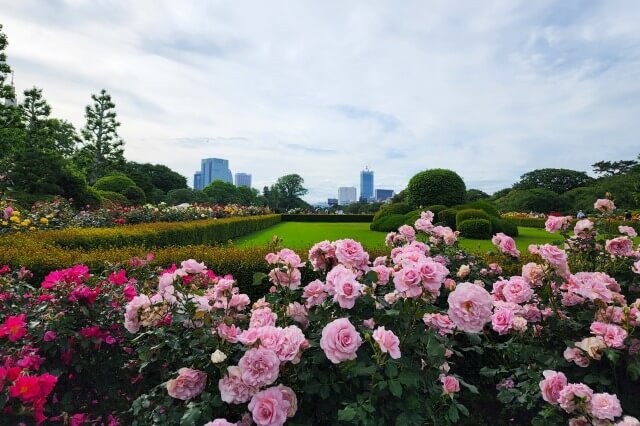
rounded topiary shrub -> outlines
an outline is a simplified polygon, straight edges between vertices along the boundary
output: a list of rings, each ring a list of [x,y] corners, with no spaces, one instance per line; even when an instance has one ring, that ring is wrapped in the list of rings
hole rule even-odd
[[[134,181],[128,177],[124,175],[109,175],[98,179],[94,185],[94,188],[98,190],[115,192],[123,194],[126,189],[130,187],[137,187]]]
[[[406,189],[407,193],[407,202],[415,206],[426,206],[436,204],[442,204],[448,206],[463,204],[466,200],[466,188],[464,182],[458,174],[450,170],[442,169],[430,169],[417,174],[411,178]]]
[[[388,216],[393,215],[405,215],[413,210],[408,204],[402,203],[393,203],[386,205],[382,206],[380,210],[375,214],[372,222],[370,226],[371,230],[381,231],[385,231],[388,229],[381,229],[381,221]]]
[[[477,201],[471,202],[464,204],[468,208],[479,209],[485,211],[489,216],[500,217],[500,213],[493,203],[486,200],[479,200]]]
[[[439,212],[437,216],[438,223],[442,223],[454,230],[456,229],[456,218],[458,211],[457,209],[453,209],[449,208],[451,209],[446,209]]]
[[[417,210],[424,211],[431,211],[437,218],[437,216],[439,212],[448,208],[447,206],[440,204],[434,204],[436,205],[431,205]]]
[[[461,236],[466,238],[481,239],[490,239],[492,234],[491,223],[488,219],[469,219],[467,220],[463,221],[458,224],[458,230]]]
[[[124,205],[128,203],[128,199],[123,195],[119,193],[111,191],[98,191],[98,192],[103,199],[113,204],[117,204]]]
[[[123,195],[128,199],[131,204],[143,204],[146,200],[146,196],[143,190],[136,186],[132,186],[125,189]]]
[[[414,224],[416,220],[420,218],[423,210],[419,209],[417,209],[405,214],[405,223],[412,225]]]
[[[490,221],[490,217],[484,210],[476,209],[464,209],[457,212],[456,217],[456,227],[459,227],[460,223],[466,220],[471,219],[485,219]]]
[[[490,219],[492,227],[492,235],[501,232],[511,237],[517,237],[519,234],[518,228],[515,224],[508,220],[500,218],[492,217]]]
[[[406,223],[406,216],[402,214],[391,214],[384,217],[378,221],[377,226],[374,230],[388,232],[393,231],[397,231],[398,228]]]

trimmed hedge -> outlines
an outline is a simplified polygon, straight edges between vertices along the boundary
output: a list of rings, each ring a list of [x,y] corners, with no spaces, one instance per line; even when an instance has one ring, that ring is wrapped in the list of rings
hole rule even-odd
[[[443,210],[447,209],[448,207],[442,204],[434,204],[436,205],[431,205],[424,208],[423,211],[431,211],[437,218],[438,213]]]
[[[516,237],[520,234],[517,226],[507,220],[492,216],[490,219],[492,227],[492,235],[501,232],[511,237]]]
[[[540,218],[519,218],[502,216],[502,219],[514,225],[518,226],[542,229],[544,230],[546,219]],[[633,227],[640,234],[640,221],[621,221],[613,220],[606,222],[610,233],[618,233],[618,226],[622,225]],[[578,220],[574,219],[571,223],[570,228],[571,230],[573,228]],[[597,219],[591,218],[589,219],[594,221]]]
[[[119,193],[123,193],[127,188],[136,186],[135,182],[130,178],[124,175],[119,174],[117,175],[110,175],[102,177],[95,182],[94,187],[97,190],[115,192]]]
[[[456,229],[456,218],[458,210],[454,208],[449,208],[439,212],[437,216],[438,222],[444,224],[454,230]]]
[[[341,215],[335,214],[282,214],[282,222],[354,222],[369,223],[373,221],[374,215],[372,214],[345,214]]]
[[[105,191],[97,190],[98,194],[105,200],[114,203],[124,205],[128,203],[128,198],[123,195],[119,193],[111,191]]]
[[[458,223],[458,230],[461,236],[466,238],[481,239],[490,239],[492,234],[491,223],[488,219],[468,219]]]
[[[459,228],[461,222],[471,219],[484,219],[490,221],[490,217],[484,210],[476,209],[464,209],[459,211],[456,215],[456,227]]]
[[[163,222],[128,225],[116,228],[90,228],[86,229],[70,228],[62,230],[37,232],[22,234],[0,239],[0,248],[17,244],[22,240],[33,240],[42,245],[65,248],[89,250],[99,248],[117,248],[131,246],[136,246],[150,248],[196,244],[223,243],[231,239],[273,226],[281,221],[281,215],[266,215],[264,216],[240,217],[182,222]]]
[[[461,177],[456,173],[450,170],[444,169],[429,169],[414,175],[409,182],[406,189],[408,202],[416,207],[437,204],[443,204],[449,206],[463,204],[466,200],[466,187]]]

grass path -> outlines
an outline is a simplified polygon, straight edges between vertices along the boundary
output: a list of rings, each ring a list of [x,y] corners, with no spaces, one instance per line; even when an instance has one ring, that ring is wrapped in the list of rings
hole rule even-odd
[[[282,222],[272,227],[241,237],[234,241],[234,245],[241,247],[263,246],[269,243],[275,235],[283,239],[285,247],[294,248],[307,248],[317,242],[324,240],[334,240],[344,238],[351,238],[362,243],[366,247],[384,247],[385,232],[370,231],[368,223],[326,223],[304,222]],[[552,243],[562,238],[557,234],[551,234],[542,229],[519,227],[520,234],[516,239],[516,244],[521,251],[525,251],[530,244],[537,244]],[[488,240],[461,239],[461,246],[474,251],[488,251],[495,247]]]

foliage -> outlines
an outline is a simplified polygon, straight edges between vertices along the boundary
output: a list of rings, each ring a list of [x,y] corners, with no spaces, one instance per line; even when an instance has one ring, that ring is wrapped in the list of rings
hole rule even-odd
[[[592,167],[595,173],[599,175],[606,177],[628,173],[639,167],[640,162],[633,160],[622,160],[620,161],[600,161],[593,164]]]
[[[491,238],[492,232],[492,226],[488,215],[486,219],[467,219],[457,222],[457,229],[462,237],[468,238],[481,239],[487,239]]]
[[[460,230],[459,229],[459,224],[464,221],[470,219],[484,219],[490,222],[490,217],[484,210],[476,209],[462,209],[457,212],[456,217],[456,229]]]
[[[131,204],[136,205],[143,204],[146,200],[145,192],[137,186],[130,186],[124,190],[123,194]]]
[[[505,196],[500,198],[495,201],[496,206],[503,212],[512,211],[529,211],[546,213],[563,210],[563,201],[557,193],[547,189],[530,189],[526,190],[513,190]]]
[[[395,229],[402,223],[397,217],[393,219],[387,219],[387,217],[392,216],[404,215],[409,213],[413,210],[411,206],[405,203],[390,203],[382,206],[378,212],[374,215],[370,229],[376,231],[390,231]]]
[[[500,213],[493,202],[488,200],[479,200],[475,201],[466,203],[463,207],[475,209],[479,209],[485,211],[489,216],[498,217],[500,216]]]
[[[351,214],[374,214],[379,211],[383,204],[384,203],[374,202],[359,201],[349,205],[344,209],[346,213]],[[336,206],[336,208],[341,208],[340,206]]]
[[[433,205],[425,207],[425,210],[430,211],[435,215],[437,216],[439,212],[448,208],[447,206],[440,204],[438,205]]]
[[[447,206],[452,206],[465,203],[466,197],[466,188],[464,183],[460,176],[451,170],[441,169],[430,169],[417,174],[412,177],[407,186],[407,200],[409,204],[417,207],[435,204],[443,204]]]
[[[128,204],[128,200],[126,196],[117,192],[109,191],[97,190],[98,194],[105,200],[110,202],[111,206],[124,205]]]
[[[586,186],[594,180],[584,172],[565,169],[544,168],[531,171],[522,175],[520,181],[513,185],[513,189],[521,190],[540,189],[545,189],[560,194],[575,188]]]
[[[124,192],[127,188],[136,186],[135,182],[127,176],[122,174],[116,174],[104,176],[98,179],[93,186],[96,190],[105,191],[116,192],[124,195]]]
[[[449,208],[441,211],[437,215],[437,221],[444,224],[454,230],[456,226],[456,220],[457,214],[459,210],[456,208]]]
[[[470,189],[466,191],[466,200],[467,202],[476,201],[481,199],[490,198],[490,195],[483,191],[478,189]]]
[[[508,220],[498,217],[490,216],[491,225],[492,233],[499,233],[501,232],[511,237],[516,237],[519,235],[519,231],[517,225]]]

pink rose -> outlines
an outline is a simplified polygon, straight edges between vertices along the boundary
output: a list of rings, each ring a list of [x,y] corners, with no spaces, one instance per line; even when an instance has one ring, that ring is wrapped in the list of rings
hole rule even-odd
[[[625,415],[622,420],[618,421],[615,426],[640,426],[640,421],[636,418],[631,416],[627,416]]]
[[[633,242],[627,237],[618,237],[611,240],[607,240],[605,246],[606,251],[613,255],[618,256],[630,256],[633,252]]]
[[[297,397],[294,391],[289,387],[282,385],[278,385],[277,388],[282,394],[283,399],[289,403],[289,408],[287,411],[287,417],[292,418],[297,411]]]
[[[439,378],[442,383],[443,389],[443,394],[449,395],[460,391],[460,387],[459,382],[455,377],[451,376],[444,376],[444,375]]]
[[[308,346],[308,344],[302,331],[297,326],[293,325],[282,329],[279,337],[278,346],[275,351],[278,358],[282,363],[289,361],[295,364],[299,362],[301,351]]]
[[[392,275],[392,269],[387,267],[388,266],[381,265],[377,265],[370,269],[377,273],[377,279],[376,283],[380,285],[384,285],[388,284],[390,279]]]
[[[257,386],[259,387],[268,385],[272,383],[277,379],[279,372],[280,361],[276,353],[270,350],[259,348],[253,348],[246,352],[238,363],[242,373],[242,378],[243,382],[251,386]]]
[[[405,294],[406,297],[415,298],[419,297],[422,293],[420,270],[415,266],[406,266],[394,274],[394,284],[397,291]]]
[[[595,393],[591,399],[591,414],[597,418],[602,420],[606,419],[614,421],[614,418],[622,415],[622,409],[619,400],[616,395],[605,393]]]
[[[419,263],[418,266],[422,283],[427,290],[436,298],[439,294],[439,289],[449,273],[449,270],[443,265],[429,258],[424,261]]]
[[[258,426],[281,426],[286,422],[287,416],[290,406],[290,402],[283,398],[283,392],[276,387],[272,387],[257,393],[253,396],[248,406],[252,414],[253,420]]]
[[[367,252],[365,252],[361,244],[351,239],[343,239],[335,241],[335,247],[336,257],[339,262],[348,267],[359,269],[366,269],[369,261],[369,256]]]
[[[583,367],[587,367],[590,363],[589,359],[581,349],[573,347],[575,348],[566,348],[563,355],[565,359],[569,362],[575,362],[577,366]]]
[[[305,328],[308,326],[309,322],[307,315],[308,315],[307,310],[304,305],[297,302],[293,302],[287,306],[286,315],[290,318],[299,323]]]
[[[612,200],[606,199],[598,199],[594,204],[594,209],[595,209],[604,213],[606,212],[610,212],[616,209],[616,207]]]
[[[48,330],[50,331],[46,331],[43,336],[43,340],[46,342],[49,342],[55,340],[57,336],[56,332],[54,331]]]
[[[307,299],[306,304],[309,308],[310,307],[322,304],[327,298],[327,294],[325,290],[325,285],[321,281],[316,279],[303,288],[304,289],[302,297]]]
[[[196,397],[204,390],[207,380],[207,375],[205,372],[188,368],[182,368],[178,370],[178,377],[174,379],[169,380],[166,385],[168,393],[171,397],[182,400],[188,400]]]
[[[338,264],[328,272],[326,279],[325,291],[331,295],[335,295],[335,286],[337,281],[342,281],[355,280],[356,278],[354,272],[350,269],[341,264]]]
[[[315,271],[321,270],[325,270],[331,265],[332,261],[336,259],[335,254],[335,247],[327,240],[320,242],[315,244],[309,251],[309,259]]]
[[[363,320],[363,326],[364,326],[372,330],[375,326],[375,322],[373,318],[370,318],[366,320]]]
[[[283,249],[279,251],[277,255],[279,259],[279,262],[292,269],[301,267],[305,264],[301,262],[301,259],[294,251],[287,248],[283,248]]]
[[[277,285],[295,290],[300,286],[301,282],[301,273],[299,269],[290,267],[286,267],[283,269],[272,269],[268,275],[271,282]]]
[[[567,229],[569,225],[571,220],[571,216],[565,216],[561,217],[557,216],[549,216],[545,223],[545,229],[547,232],[554,233],[558,231]]]
[[[227,370],[227,375],[219,380],[218,385],[222,400],[227,403],[232,404],[238,404],[245,403],[250,400],[253,395],[259,391],[257,387],[247,385],[242,379],[242,373],[239,367],[235,366],[230,366]]]
[[[390,357],[394,359],[399,359],[401,356],[399,345],[399,338],[390,330],[386,330],[384,326],[380,326],[373,333],[373,338],[378,344],[380,348],[383,353],[389,353]]]
[[[543,399],[549,403],[555,405],[557,404],[561,392],[567,384],[566,376],[563,373],[550,370],[545,370],[543,373],[544,378],[539,384]]]
[[[544,271],[542,267],[536,263],[532,262],[523,265],[522,270],[522,276],[527,283],[531,286],[538,286],[542,284],[542,279],[544,275]]]
[[[633,238],[634,237],[636,237],[638,235],[636,231],[633,227],[629,226],[620,225],[618,228],[619,232]]]
[[[539,255],[546,261],[553,265],[559,265],[566,264],[567,260],[567,255],[564,251],[553,245],[547,244],[539,246]]]
[[[144,295],[140,295],[135,297],[126,305],[125,310],[125,322],[124,327],[131,333],[137,333],[140,328],[140,320],[139,315],[141,310],[145,309],[151,306],[151,301],[148,296]]]
[[[415,240],[415,230],[412,226],[408,225],[403,225],[398,228],[399,233],[403,236],[405,237],[408,242],[411,242]]]
[[[238,336],[243,332],[240,328],[233,324],[232,325],[228,325],[223,322],[221,322],[218,326],[216,330],[220,338],[231,343],[236,343],[238,340]]]
[[[495,311],[491,318],[492,322],[492,328],[497,332],[502,335],[507,333],[512,328],[514,320],[514,313],[511,309],[505,308],[500,308]]]
[[[639,260],[635,262],[632,267],[632,271],[637,274],[640,274],[640,260]]]
[[[517,276],[512,276],[502,289],[502,294],[504,298],[507,302],[518,303],[524,303],[530,300],[534,293],[528,283],[521,277]]]
[[[492,243],[497,246],[500,251],[513,257],[519,257],[520,253],[516,246],[515,241],[510,237],[503,233],[499,233],[494,235],[492,239]]]
[[[249,327],[252,328],[267,326],[274,326],[276,322],[277,318],[277,314],[273,313],[269,307],[263,307],[252,311]]]
[[[602,336],[606,345],[611,348],[622,349],[625,347],[624,342],[628,335],[627,331],[626,331],[621,327],[617,325],[612,324],[608,324],[603,335]]]
[[[226,419],[218,418],[205,424],[204,426],[237,426],[237,423],[232,423],[227,421]]]
[[[423,317],[423,321],[427,327],[436,329],[441,336],[448,334],[453,334],[455,329],[455,325],[451,319],[446,315],[438,313],[432,314],[426,313]]]
[[[350,309],[354,307],[355,302],[360,296],[363,286],[357,282],[354,274],[339,274],[333,282],[334,288],[334,302],[337,302],[342,309]]]
[[[320,340],[320,346],[325,353],[328,359],[337,364],[343,361],[356,359],[357,355],[356,353],[362,342],[362,338],[347,318],[341,318],[333,321],[325,326],[322,331],[322,336]]]
[[[574,227],[574,232],[577,237],[582,238],[587,238],[591,233],[593,229],[594,223],[588,219],[583,219],[578,221]]]
[[[593,395],[593,390],[587,385],[580,383],[576,384],[570,383],[560,391],[558,400],[560,407],[568,413],[574,412],[577,407],[575,399],[578,398],[580,402],[584,402],[588,405]]]
[[[449,294],[448,301],[449,308],[448,315],[458,328],[466,332],[477,333],[481,331],[486,323],[491,320],[493,301],[491,295],[483,288],[471,283],[462,283],[457,286],[455,290]]]
[[[206,270],[206,266],[202,263],[198,263],[195,259],[189,259],[182,262],[181,261],[181,266],[184,271],[185,272],[191,274],[197,274],[202,273]]]

